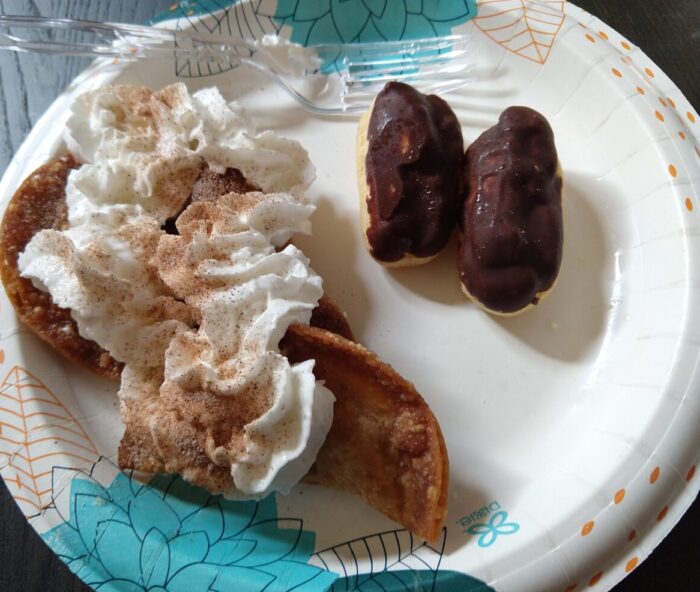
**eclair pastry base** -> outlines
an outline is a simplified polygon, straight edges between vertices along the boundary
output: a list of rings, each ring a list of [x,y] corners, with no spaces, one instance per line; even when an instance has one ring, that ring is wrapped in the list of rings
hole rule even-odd
[[[492,315],[506,318],[507,317],[515,317],[539,305],[555,288],[558,280],[558,277],[549,289],[545,291],[536,294],[537,304],[532,303],[514,312],[503,312],[488,308],[471,294],[460,281],[460,285],[462,292],[479,308],[485,312]]]

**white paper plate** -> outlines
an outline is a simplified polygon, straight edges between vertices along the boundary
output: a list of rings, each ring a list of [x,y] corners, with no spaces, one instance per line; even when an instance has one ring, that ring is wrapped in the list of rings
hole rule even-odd
[[[531,11],[515,33],[504,37],[503,21],[521,14],[520,1],[484,2],[477,19],[464,23],[471,1],[453,3],[463,13],[439,14],[426,3],[340,2],[366,22],[355,31],[337,29],[339,35],[385,34],[398,17],[385,12],[404,6],[404,32],[430,25],[439,33],[478,27],[478,56],[506,55],[499,75],[446,97],[461,119],[466,143],[475,139],[507,105],[525,104],[544,112],[553,126],[564,174],[565,249],[559,282],[553,294],[532,312],[500,321],[476,309],[461,295],[454,264],[454,242],[432,265],[390,272],[373,263],[361,245],[354,163],[355,122],[313,117],[304,112],[261,76],[242,68],[210,76],[205,65],[177,64],[192,89],[215,84],[249,108],[258,125],[303,142],[319,172],[310,194],[318,203],[313,237],[298,241],[326,282],[328,292],[346,312],[357,336],[415,384],[432,407],[444,431],[451,460],[449,518],[439,545],[427,546],[352,496],[306,485],[260,504],[222,501],[167,477],[144,486],[118,473],[113,464],[121,431],[115,387],[63,361],[19,324],[4,294],[0,298],[0,450],[3,478],[32,525],[81,578],[100,590],[190,589],[323,590],[333,583],[336,590],[434,590],[563,591],[610,588],[649,554],[695,499],[700,482],[694,475],[700,449],[700,380],[697,371],[700,349],[700,195],[700,154],[697,115],[673,83],[638,49],[582,10],[558,0],[545,3],[566,10],[565,20]],[[100,62],[81,75],[40,120],[15,157],[0,184],[3,205],[26,176],[59,149],[69,102],[82,91],[113,81],[160,87],[177,80],[172,64]],[[203,22],[225,34],[280,30],[284,35],[309,39],[340,14],[335,3],[280,2],[243,2]],[[174,11],[177,26],[197,24],[210,2]]]

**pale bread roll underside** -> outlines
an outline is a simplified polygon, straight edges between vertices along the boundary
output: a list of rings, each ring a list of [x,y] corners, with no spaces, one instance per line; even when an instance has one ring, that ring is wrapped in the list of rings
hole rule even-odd
[[[460,280],[460,285],[463,293],[479,308],[484,311],[495,316],[506,317],[512,317],[517,316],[539,305],[555,288],[558,281],[559,274],[559,270],[552,284],[548,289],[536,294],[537,304],[531,303],[524,307],[516,311],[510,312],[504,312],[495,310],[490,308],[485,305],[469,292],[465,285]],[[562,179],[562,193],[563,191],[563,172],[560,161],[557,165],[556,177]],[[463,232],[460,235],[460,243],[463,239]]]
[[[360,226],[362,238],[366,248],[375,261],[387,268],[396,268],[416,266],[429,262],[436,257],[438,253],[427,257],[418,257],[406,252],[401,259],[394,261],[384,261],[374,256],[373,251],[368,239],[367,232],[370,222],[368,203],[370,196],[370,190],[366,178],[366,172],[365,161],[369,146],[367,135],[369,122],[374,105],[374,100],[368,111],[363,114],[358,123],[356,147],[356,159],[357,179],[359,192]]]

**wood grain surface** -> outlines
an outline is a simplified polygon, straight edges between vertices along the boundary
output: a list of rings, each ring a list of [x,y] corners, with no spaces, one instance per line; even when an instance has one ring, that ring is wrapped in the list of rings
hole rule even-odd
[[[644,50],[675,82],[698,111],[700,104],[700,0],[576,0],[577,4],[600,18]],[[88,63],[86,59],[0,52],[0,173],[4,171],[13,155],[36,121],[56,97]],[[0,592],[89,591],[88,587],[77,580],[29,526],[10,497],[0,478]],[[700,590],[700,548],[695,537],[700,530],[700,503],[696,501],[691,509],[651,557],[615,588],[614,592],[688,592]],[[171,0],[126,0],[122,1],[54,0],[24,2],[17,0],[0,0],[0,12],[4,14],[26,14],[141,23],[168,8]]]

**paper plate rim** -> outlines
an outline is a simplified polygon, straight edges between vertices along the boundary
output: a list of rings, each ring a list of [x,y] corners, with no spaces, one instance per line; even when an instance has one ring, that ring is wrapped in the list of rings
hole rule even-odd
[[[700,375],[697,371],[698,358],[689,374],[688,388],[664,434],[636,476],[625,488],[633,487],[632,483],[639,479],[646,480],[656,466],[661,466],[663,471],[679,473],[675,481],[667,483],[665,491],[672,493],[667,498],[665,519],[657,521],[637,536],[633,545],[617,552],[604,565],[600,565],[600,572],[590,574],[590,580],[602,589],[610,589],[650,555],[653,550],[672,530],[695,500],[700,490],[700,480],[687,479],[669,462],[665,462],[663,451],[671,445],[671,433],[686,400],[700,401]],[[19,164],[28,152],[46,149],[43,130],[56,114],[63,111],[79,89],[82,93],[89,78],[89,87],[101,85],[119,74],[124,65],[111,64],[108,60],[97,60],[75,78],[67,90],[57,97],[46,112],[39,119],[12,159],[0,182],[0,194],[5,202],[23,179],[18,177]],[[598,35],[596,41],[608,45],[611,52],[619,53],[611,38],[618,33],[601,20],[569,2],[567,8],[567,17],[576,19],[580,25],[595,34],[603,30],[608,38]],[[658,91],[662,80],[666,87],[663,92],[658,92],[659,96],[668,96],[669,89],[687,102],[685,96],[657,65],[639,48],[634,49],[654,70],[656,76],[647,82]],[[563,544],[512,572],[497,577],[494,585],[498,587],[498,580],[537,571],[548,555],[559,552],[562,547],[577,543],[576,537],[572,536]],[[700,144],[700,133],[683,120],[684,130],[687,136],[694,139],[696,146]],[[700,289],[695,289],[693,294],[688,297],[688,308],[700,308]],[[700,462],[700,435],[695,440],[692,469]],[[589,585],[588,581],[573,582],[567,590],[580,589]],[[597,521],[614,506],[612,503],[590,519]],[[684,319],[684,327],[688,326],[691,318],[699,315],[691,310]],[[631,569],[627,569],[633,558],[635,562]],[[697,393],[694,397],[690,391]]]

